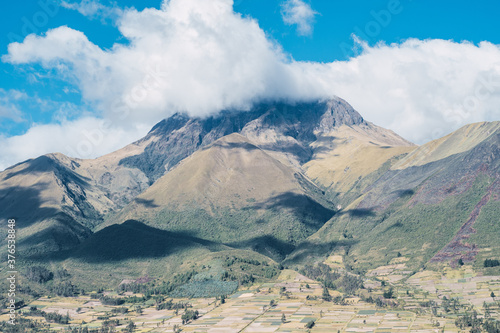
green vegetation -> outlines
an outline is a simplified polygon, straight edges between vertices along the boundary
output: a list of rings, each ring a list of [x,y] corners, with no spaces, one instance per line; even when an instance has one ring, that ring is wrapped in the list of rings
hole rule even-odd
[[[314,327],[315,326],[315,322],[316,321],[312,320],[310,321],[305,324],[305,328],[310,329]]]
[[[488,332],[489,333],[500,333],[500,321],[489,318],[479,318],[477,311],[467,312],[463,315],[461,315],[456,319],[455,324],[457,327],[463,330],[468,329],[472,333]]]
[[[383,297],[387,299],[395,298],[394,297],[394,291],[392,287],[388,288],[390,289],[384,291],[383,293]]]
[[[33,316],[37,316],[45,318],[48,322],[50,322],[62,324],[68,324],[71,319],[68,314],[64,316],[60,314],[52,312],[47,312],[37,309],[37,307],[31,306],[29,310],[28,315]]]
[[[486,259],[484,262],[484,267],[493,267],[500,266],[500,261],[495,259]]]
[[[335,289],[339,289],[350,295],[354,294],[357,290],[363,287],[363,283],[362,279],[358,276],[346,273],[342,274],[334,270],[329,266],[323,263],[319,263],[314,266],[307,264],[300,270],[300,273],[312,279],[322,282],[325,288]]]
[[[115,305],[113,306],[121,305],[125,303],[125,300],[121,298],[117,298],[106,296],[100,296],[99,299],[100,300],[102,304],[107,305]]]
[[[199,312],[196,310],[189,310],[187,309],[181,318],[182,320],[183,325],[190,322],[191,321],[196,320],[199,316]]]
[[[172,297],[182,298],[186,298],[213,297],[223,295],[228,295],[234,293],[238,286],[238,281],[227,281],[207,280],[204,281],[195,281],[182,285],[172,291],[169,295]]]
[[[54,278],[54,274],[44,267],[40,266],[32,266],[28,268],[25,274],[25,275],[27,279],[33,282],[40,283],[44,283],[49,281],[53,279]]]
[[[5,321],[0,321],[0,331],[6,333],[14,333],[37,332],[41,333],[46,332],[51,332],[50,328],[50,324],[44,323],[42,321],[23,318],[19,318],[15,326],[10,324]],[[89,331],[84,333],[90,333]]]

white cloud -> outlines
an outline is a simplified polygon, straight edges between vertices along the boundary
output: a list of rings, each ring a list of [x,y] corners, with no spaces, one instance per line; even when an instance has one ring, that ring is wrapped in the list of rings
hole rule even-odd
[[[145,135],[150,128],[141,126],[132,126],[128,128],[116,127],[100,118],[86,117],[73,121],[64,121],[60,123],[53,124],[35,125],[26,133],[22,135],[10,137],[4,137],[0,136],[0,171],[17,162],[23,161],[27,159],[37,157],[44,154],[58,152],[74,157],[85,158],[93,158],[121,148],[127,143],[138,139]]]
[[[60,5],[65,8],[78,11],[81,14],[90,18],[100,17],[102,19],[109,18],[114,19],[119,16],[122,12],[122,10],[116,6],[110,7],[104,5],[98,1],[92,0],[83,0],[79,2],[62,1]]]
[[[103,50],[94,44],[81,32],[65,27],[50,30],[43,36],[30,35],[21,43],[11,43],[3,60],[17,65],[37,63],[48,69],[56,69],[60,77],[72,82],[79,88],[85,101],[92,103],[101,112],[96,116],[110,121],[118,129],[133,125],[145,128],[177,111],[186,111],[193,115],[205,115],[225,108],[250,106],[252,102],[262,99],[288,99],[297,100],[327,98],[336,95],[346,99],[367,119],[395,131],[411,141],[422,143],[473,121],[500,120],[500,48],[486,41],[478,45],[441,40],[408,40],[400,44],[368,46],[363,44],[361,54],[347,61],[327,63],[303,62],[294,61],[277,45],[268,39],[256,21],[233,12],[231,0],[171,0],[163,3],[161,9],[125,10],[116,23],[122,34],[129,40],[129,44],[117,44],[109,50]],[[61,150],[61,142],[52,139],[45,150],[31,152],[37,155],[46,151]],[[106,145],[95,151],[103,152],[132,141],[132,137],[120,136],[122,144]],[[68,123],[62,123],[60,132],[69,137],[75,132],[64,130]],[[12,145],[22,141],[12,140],[7,144]]]
[[[412,39],[400,44],[387,45],[381,44],[374,47],[365,46],[361,55],[346,62],[336,62],[322,66],[321,71],[329,72],[328,76],[332,91],[347,100],[366,118],[382,126],[391,128],[404,137],[418,143],[422,143],[441,136],[469,123],[488,120],[500,120],[500,47],[484,41],[477,46],[467,42],[459,43],[442,40],[416,40]],[[317,70],[317,77],[326,77]]]
[[[284,23],[291,25],[297,25],[297,34],[304,36],[308,36],[312,34],[313,30],[313,26],[315,15],[319,14],[313,10],[310,5],[301,0],[287,0],[282,3],[282,8],[281,12]]]
[[[24,120],[22,113],[19,109],[17,102],[26,98],[26,94],[22,92],[14,89],[7,90],[0,88],[0,119],[7,119],[11,120],[15,122],[20,122]]]

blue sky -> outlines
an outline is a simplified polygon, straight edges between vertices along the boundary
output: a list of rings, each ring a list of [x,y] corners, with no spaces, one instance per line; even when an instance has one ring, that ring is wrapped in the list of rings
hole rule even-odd
[[[288,26],[283,23],[280,13],[281,1],[251,0],[236,1],[235,9],[239,12],[257,18],[261,27],[269,33],[283,45],[286,51],[291,53],[295,59],[309,61],[330,62],[336,60],[344,60],[346,55],[341,46],[344,43],[352,46],[351,34],[361,31],[364,35],[365,40],[372,45],[380,41],[384,41],[388,43],[400,42],[408,38],[428,39],[433,38],[460,41],[465,40],[477,43],[487,40],[496,44],[500,44],[500,3],[496,1],[455,1],[405,0],[397,1],[400,12],[390,16],[390,23],[385,26],[380,25],[380,33],[376,34],[365,31],[366,27],[370,22],[377,21],[372,13],[378,13],[387,9],[390,1],[384,0],[334,0],[312,1],[307,2],[319,14],[315,16],[314,31],[312,36],[297,36],[294,26]],[[352,56],[353,52],[347,55]]]
[[[128,1],[74,1],[28,0],[21,2],[5,2],[0,13],[0,113],[0,145],[10,147],[0,164],[0,168],[28,157],[54,150],[75,155],[75,146],[82,141],[80,134],[68,139],[69,145],[63,146],[56,144],[71,134],[68,129],[87,118],[87,132],[92,130],[92,121],[109,120],[113,125],[108,135],[120,134],[120,138],[110,144],[99,143],[88,157],[94,157],[137,139],[153,124],[176,111],[186,111],[194,115],[204,115],[225,107],[240,107],[260,98],[317,98],[335,95],[345,98],[371,121],[392,129],[419,144],[473,121],[500,119],[494,106],[498,99],[495,77],[488,77],[489,72],[496,73],[500,40],[500,3],[496,1],[472,1],[348,0],[235,0],[233,7],[230,0],[214,0],[209,6],[201,0],[172,0],[169,5],[156,0]],[[164,73],[173,73],[131,109],[139,115],[119,119],[110,114],[111,104],[128,95],[151,71],[143,68],[127,69],[111,65],[117,61],[140,61],[132,56],[142,52],[140,60],[155,54],[154,66],[160,66]],[[215,49],[220,59],[207,57],[207,66],[191,73],[189,59],[204,59],[199,50],[210,52]],[[236,88],[224,82],[234,71],[243,73],[239,82],[260,82],[244,91],[246,84]],[[484,99],[470,101],[484,80],[495,82]],[[199,40],[191,39],[178,50],[174,43],[185,42],[183,34],[197,31]],[[59,139],[37,145],[45,133],[60,134]],[[187,12],[201,16],[200,23],[191,17],[179,23],[174,15],[183,16]],[[239,36],[249,38],[248,51],[237,54],[247,45],[236,46]],[[33,148],[18,154],[15,145],[33,142]],[[443,91],[440,96],[431,96],[423,85],[437,85],[436,92]],[[87,49],[80,54],[72,54],[72,42]],[[439,77],[432,68],[442,68],[441,61],[448,66]],[[202,36],[214,37],[215,44],[208,46]],[[280,83],[291,77],[298,81],[282,87]],[[210,72],[211,60],[223,77]],[[161,21],[149,30],[148,23],[159,17]],[[391,59],[405,66],[391,69]],[[96,73],[85,66],[95,60]],[[19,42],[20,49],[8,49],[12,42]],[[24,40],[30,33],[40,37],[31,41]],[[144,32],[134,24],[143,20]],[[183,97],[183,91],[201,86]],[[56,28],[53,39],[45,35]],[[172,86],[178,84],[185,90],[173,90]],[[206,84],[217,87],[204,92]],[[420,129],[429,128],[429,124],[435,124],[433,131]],[[193,96],[205,102],[193,103]],[[378,63],[385,70],[377,73]],[[109,71],[110,76],[102,76],[102,71]],[[366,68],[365,72],[359,75],[359,68]],[[179,62],[174,69],[168,65]],[[455,78],[447,82],[443,77]],[[252,59],[243,59],[247,53]],[[108,89],[106,97],[101,91]],[[448,108],[455,111],[439,111]]]

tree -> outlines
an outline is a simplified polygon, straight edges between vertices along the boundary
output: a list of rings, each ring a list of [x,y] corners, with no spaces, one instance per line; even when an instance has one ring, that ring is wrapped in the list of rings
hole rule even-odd
[[[458,263],[459,266],[463,266],[464,264],[463,260],[461,259],[463,258],[460,258],[457,263]]]
[[[282,313],[281,320],[282,323],[286,323],[286,317],[284,313]]]
[[[132,333],[130,332],[134,332],[136,328],[136,327],[133,321],[130,320],[126,328],[126,331]]]
[[[493,299],[496,297],[495,293],[492,291],[490,295]]]
[[[322,299],[328,302],[332,299],[328,289],[326,286],[323,286],[323,290]]]
[[[310,321],[305,324],[305,328],[311,329],[313,326],[314,328],[315,322],[316,321],[312,320]]]
[[[384,298],[389,299],[393,298],[394,296],[393,288],[391,286],[388,290],[384,291],[383,296]]]
[[[269,306],[271,307],[275,307],[276,305],[276,303],[274,299],[270,301]]]
[[[186,310],[186,311],[181,317],[183,325],[184,324],[188,323],[190,321],[195,320],[199,317],[199,313],[198,310],[192,311],[194,310]]]

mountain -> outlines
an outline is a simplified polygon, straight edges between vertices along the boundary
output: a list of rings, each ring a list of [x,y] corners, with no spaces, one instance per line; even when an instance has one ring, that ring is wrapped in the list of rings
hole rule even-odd
[[[393,161],[415,150],[416,146],[400,137],[393,132],[370,123],[366,123],[355,126],[342,125],[333,129],[329,132],[320,134],[315,142],[310,145],[313,150],[313,158],[302,166],[306,175],[326,191],[329,198],[342,206],[353,200],[369,185],[375,180],[378,175],[389,167]]]
[[[0,174],[0,198],[1,202],[0,215],[2,219],[15,218],[16,222],[18,240],[18,248],[25,249],[31,253],[54,251],[65,249],[79,243],[91,234],[90,226],[100,219],[101,215],[94,205],[101,207],[112,204],[99,196],[87,195],[88,182],[70,169],[60,163],[54,155],[44,156],[13,166]],[[6,234],[7,230],[1,230]]]
[[[108,213],[118,210],[149,186],[148,178],[139,170],[117,165],[124,155],[142,152],[141,144],[150,143],[151,139],[132,144],[118,151],[93,160],[70,158],[62,154],[50,154],[20,163],[0,173],[0,218],[16,218],[19,236],[22,241],[18,243],[18,249],[26,255],[30,255],[62,250],[76,246],[91,234],[93,228],[102,223]]]
[[[322,198],[321,191],[302,174],[300,165],[312,157],[311,143],[319,135],[341,125],[354,126],[367,123],[353,108],[340,98],[328,101],[304,103],[262,103],[249,110],[227,110],[208,118],[191,118],[182,114],[177,114],[157,124],[146,137],[110,154],[91,160],[72,158],[59,154],[51,154],[21,163],[0,173],[0,184],[2,208],[0,212],[3,218],[17,218],[20,238],[18,250],[27,258],[50,252],[63,251],[77,247],[97,230],[103,228],[105,220],[111,221],[114,215],[123,216],[120,210],[181,161],[201,149],[230,134],[239,133],[255,142],[244,143],[258,147],[250,158],[257,155],[277,170],[281,170],[283,179],[288,179],[285,188],[291,191],[276,192],[277,207],[296,204],[303,210],[286,208],[294,231],[266,231],[266,236],[254,242],[242,238],[235,246],[249,247],[273,243],[273,237],[277,235],[286,242],[270,248],[278,257],[290,251],[293,245],[320,227],[332,214],[331,205]],[[277,229],[278,214],[274,214],[273,228]],[[251,213],[248,209],[239,212],[241,218]],[[305,217],[307,223],[292,224]],[[253,207],[261,214],[265,209]],[[278,197],[278,192],[289,197]],[[240,200],[239,207],[246,207]],[[262,200],[253,204],[264,204]]]
[[[217,115],[204,118],[191,118],[183,114],[177,114],[157,124],[144,139],[146,141],[153,137],[158,138],[146,146],[143,153],[126,157],[120,161],[120,165],[136,168],[144,172],[152,183],[174,167],[182,160],[200,148],[210,144],[224,136],[234,133],[239,133],[270,153],[276,153],[278,158],[298,166],[311,159],[312,149],[308,146],[316,140],[316,135],[320,133],[327,133],[341,125],[353,126],[366,123],[362,117],[344,100],[338,98],[327,101],[294,103],[282,103],[276,102],[259,104],[248,110],[225,110]]]
[[[393,161],[390,166],[381,167],[364,179],[376,179],[366,184],[356,197],[317,232],[309,238],[305,244],[289,257],[291,263],[329,255],[325,252],[309,251],[311,244],[329,244],[328,250],[348,253],[350,264],[367,269],[386,264],[395,258],[402,256],[409,268],[416,269],[425,265],[449,264],[456,265],[459,259],[466,263],[475,263],[478,268],[486,258],[499,256],[500,246],[498,242],[500,207],[500,122],[470,124],[445,137],[419,147],[403,157]]]
[[[273,276],[276,262],[297,267],[324,260],[333,255],[343,255],[346,266],[364,272],[398,259],[410,271],[426,266],[456,265],[459,260],[479,266],[483,259],[500,256],[498,241],[499,191],[500,122],[473,124],[421,146],[416,146],[390,131],[367,121],[343,99],[335,98],[327,101],[291,103],[281,102],[260,103],[247,110],[226,110],[205,119],[178,113],[158,123],[144,138],[110,154],[90,160],[72,158],[59,154],[50,154],[18,164],[0,173],[0,217],[17,219],[19,255],[28,263],[67,268],[81,278],[80,283],[119,283],[121,279],[148,275],[168,278],[191,270],[202,271],[204,266],[218,267],[215,276],[231,272],[223,264],[231,255],[253,265],[251,271],[258,276]],[[248,278],[249,272],[232,267],[234,276]],[[1,230],[0,246],[5,249],[6,230]],[[108,278],[98,272],[109,272],[114,277]]]
[[[334,213],[331,206],[323,197],[322,191],[303,176],[279,161],[241,135],[234,133],[222,138],[194,153],[157,181],[148,189],[140,195],[117,215],[107,221],[106,225],[133,219],[138,220],[160,229],[188,233],[196,237],[237,247],[247,247],[274,258],[285,255],[299,242],[319,229]]]

